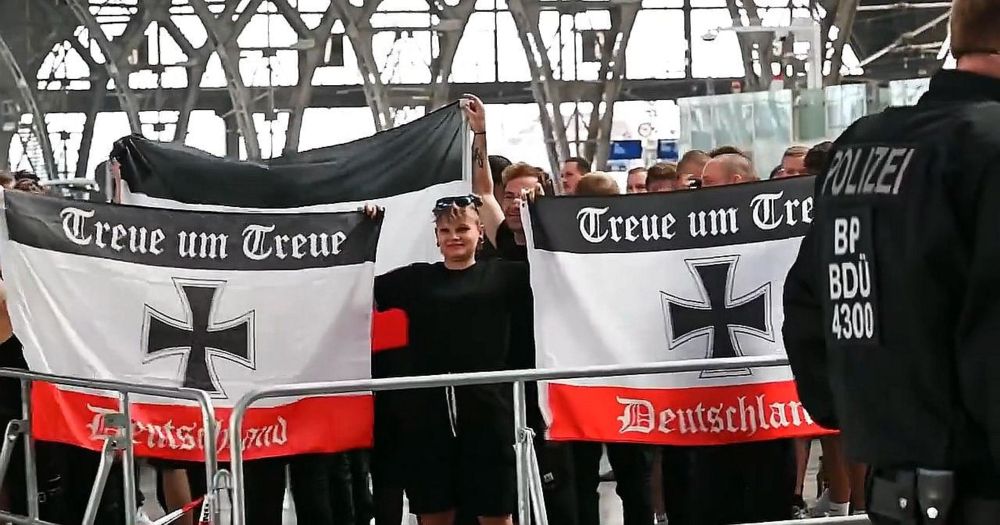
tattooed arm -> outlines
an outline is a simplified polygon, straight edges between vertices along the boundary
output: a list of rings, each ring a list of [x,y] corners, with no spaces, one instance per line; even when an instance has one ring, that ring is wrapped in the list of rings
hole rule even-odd
[[[476,97],[472,95],[465,95],[462,106],[474,135],[472,143],[472,157],[473,167],[472,186],[473,192],[483,200],[483,206],[479,211],[486,235],[489,241],[496,247],[496,233],[504,217],[501,207],[494,194],[493,181],[489,165],[486,143],[485,124],[485,115],[483,103]]]

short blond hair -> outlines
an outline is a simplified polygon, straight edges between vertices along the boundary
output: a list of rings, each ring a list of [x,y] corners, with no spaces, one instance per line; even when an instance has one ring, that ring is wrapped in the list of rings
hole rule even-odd
[[[950,27],[950,45],[953,56],[958,58],[964,55],[985,52],[1000,53],[1000,0],[953,0]]]
[[[598,171],[594,171],[583,176],[579,181],[576,188],[575,195],[582,196],[594,196],[617,195],[621,193],[620,188],[614,178],[606,173]]]

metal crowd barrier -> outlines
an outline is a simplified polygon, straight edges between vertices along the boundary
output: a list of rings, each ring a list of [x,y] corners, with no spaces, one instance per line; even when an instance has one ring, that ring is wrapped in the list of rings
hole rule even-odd
[[[526,422],[525,382],[567,379],[623,376],[761,367],[784,366],[789,362],[785,356],[751,357],[689,360],[627,365],[594,366],[564,369],[538,369],[450,374],[411,377],[325,382],[273,387],[255,390],[246,394],[234,405],[230,420],[230,433],[232,492],[232,525],[246,525],[242,438],[242,425],[248,408],[256,401],[275,397],[330,395],[348,393],[505,383],[513,383],[514,392],[515,444],[517,455],[518,512],[519,523],[528,524],[533,510],[538,525],[547,525],[541,491],[541,483],[531,441],[532,433]]]
[[[32,435],[31,394],[33,382],[40,382],[84,388],[118,392],[120,412],[104,415],[105,427],[118,430],[117,434],[105,437],[98,471],[84,516],[83,525],[94,525],[101,498],[116,455],[120,452],[122,456],[125,513],[128,525],[136,524],[138,510],[136,495],[136,474],[129,398],[131,394],[149,395],[167,398],[193,400],[201,407],[204,429],[204,447],[206,478],[210,488],[206,497],[214,524],[221,524],[219,509],[215,499],[215,492],[219,483],[217,443],[218,429],[210,396],[207,392],[188,388],[155,386],[36,373],[0,367],[0,378],[20,379],[22,399],[22,419],[10,421],[0,453],[0,484],[4,479],[18,438],[24,436],[28,516],[19,516],[0,510],[0,519],[20,525],[56,525],[39,519],[39,500],[34,439]]]

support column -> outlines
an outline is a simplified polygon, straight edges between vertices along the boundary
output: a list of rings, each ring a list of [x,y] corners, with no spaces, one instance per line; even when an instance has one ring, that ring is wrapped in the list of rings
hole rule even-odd
[[[824,85],[838,85],[841,79],[840,69],[843,64],[843,50],[853,31],[853,26],[859,0],[838,0],[836,9],[833,15],[827,14],[828,19],[832,18],[832,25],[838,29],[837,36],[832,45],[833,53],[830,59],[830,73],[826,76]],[[828,38],[828,34],[822,35],[825,42]],[[824,24],[828,33],[830,26]]]
[[[437,32],[439,44],[439,54],[432,59],[430,66],[432,89],[430,104],[427,108],[428,112],[450,103],[450,90],[449,79],[458,47],[468,22],[475,9],[476,0],[460,0],[458,4],[452,7],[440,0],[433,0],[430,4],[432,11],[437,13],[440,21],[439,26],[445,28]]]
[[[29,138],[25,153],[28,157],[33,169],[38,176],[43,178],[57,176],[55,165],[53,151],[49,138],[47,127],[44,116],[39,107],[33,85],[29,84],[6,41],[0,32],[0,59],[13,79],[17,87],[24,110],[32,116],[32,122],[30,126]]]
[[[227,158],[236,159],[240,159],[239,143],[239,139],[241,132],[234,113],[231,112],[223,116],[225,131],[225,138],[226,152],[225,154]]]
[[[342,21],[357,58],[358,68],[363,80],[363,88],[367,102],[372,112],[376,130],[381,131],[392,127],[393,121],[390,102],[386,88],[380,77],[380,72],[373,54],[372,43],[373,30],[370,21],[371,15],[376,11],[382,0],[370,0],[361,7],[354,7],[346,0],[331,0],[331,6],[335,7],[337,15]]]
[[[131,131],[138,134],[141,130],[141,126],[139,118],[139,103],[135,92],[129,87],[128,72],[122,59],[134,46],[130,41],[142,36],[145,29],[152,20],[149,10],[144,9],[140,2],[138,11],[130,21],[125,33],[118,40],[122,40],[125,44],[121,52],[116,52],[111,43],[101,28],[99,23],[89,9],[89,4],[83,0],[65,0],[66,5],[70,8],[80,24],[87,28],[89,38],[95,42],[104,57],[104,64],[108,77],[113,80],[116,95],[122,110],[126,113]]]
[[[612,11],[612,26],[602,47],[601,66],[599,76],[600,88],[592,102],[591,118],[587,128],[588,135],[587,154],[596,170],[604,169],[610,151],[610,134],[613,122],[614,104],[620,96],[622,83],[625,75],[625,52],[637,14],[640,8],[639,1],[620,5]]]
[[[205,0],[190,0],[190,4],[205,27],[208,39],[220,59],[227,83],[227,89],[230,96],[238,128],[244,139],[249,160],[257,160],[261,158],[257,134],[252,117],[251,100],[248,91],[243,82],[239,68],[239,52],[235,45],[235,40],[239,33],[232,21],[231,16],[227,17],[225,12],[218,19],[209,9]],[[256,12],[262,0],[250,0],[239,17],[250,16]]]
[[[89,157],[93,140],[95,124],[97,115],[103,103],[103,96],[106,91],[107,78],[98,77],[93,83],[90,91],[91,97],[91,104],[86,113],[85,121],[79,150],[75,176],[78,178],[88,178],[88,169]]]
[[[772,43],[774,34],[766,33],[736,33],[739,43],[745,69],[745,91],[762,91],[768,89],[772,78],[771,65],[773,58]],[[749,26],[762,26],[755,0],[742,0],[742,8],[737,5],[737,0],[726,0],[727,7],[731,16],[734,27],[742,25],[742,11],[745,11],[748,18]],[[753,69],[755,61],[753,57],[753,46],[757,45],[758,61],[761,71],[759,75]]]
[[[309,30],[301,20],[296,11],[284,0],[278,0],[274,3],[278,9],[291,24],[301,41],[312,41],[312,47],[298,52],[298,68],[299,82],[290,101],[290,112],[283,155],[289,155],[298,151],[305,111],[311,101],[313,89],[312,80],[314,73],[323,60],[327,44],[331,36],[332,28],[338,18],[338,8],[332,1],[315,30]],[[292,23],[294,19],[299,23]]]
[[[15,136],[15,132],[10,132],[0,131],[0,170],[10,170],[10,166],[9,151],[11,142]]]
[[[555,84],[553,69],[539,29],[540,7],[534,0],[509,0],[508,5],[524,49],[531,76],[531,90],[539,108],[539,117],[549,158],[551,171],[560,188],[559,174],[561,161],[570,156],[565,122],[562,117],[560,107],[563,100]]]

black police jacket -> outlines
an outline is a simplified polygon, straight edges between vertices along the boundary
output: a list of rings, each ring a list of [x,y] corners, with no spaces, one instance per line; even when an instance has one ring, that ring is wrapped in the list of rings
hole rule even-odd
[[[1000,79],[957,71],[941,71],[932,78],[929,90],[914,107],[893,108],[857,121],[836,142],[827,171],[816,179],[814,223],[785,282],[783,337],[800,396],[809,413],[822,425],[841,430],[851,458],[883,467],[977,468],[1000,473]]]

